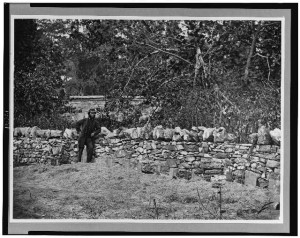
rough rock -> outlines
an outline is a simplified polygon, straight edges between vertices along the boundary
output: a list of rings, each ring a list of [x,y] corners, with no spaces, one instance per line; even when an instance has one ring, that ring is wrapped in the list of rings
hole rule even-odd
[[[26,137],[30,137],[32,128],[28,127],[25,131],[25,135]]]
[[[45,130],[44,134],[45,138],[50,138],[51,136],[51,130]]]
[[[113,134],[116,134],[118,138],[123,138],[121,139],[126,138],[126,134],[125,131],[129,128],[121,127],[113,131]]]
[[[258,133],[253,133],[249,135],[248,138],[249,143],[256,145],[258,140]]]
[[[186,162],[191,162],[195,161],[195,157],[193,156],[189,156],[185,157],[185,159]]]
[[[207,128],[203,126],[199,126],[198,129],[199,131],[203,131],[204,132]]]
[[[198,151],[200,152],[207,153],[209,152],[209,146],[206,142],[202,142],[201,147],[202,147],[202,151]]]
[[[214,155],[216,158],[228,158],[228,155],[225,153],[218,153]]]
[[[73,133],[74,133],[72,129],[70,129],[66,128],[63,134],[63,137],[69,139],[73,139]]]
[[[152,166],[152,165],[148,163],[143,163],[145,164],[142,164],[141,170],[143,173],[152,174],[156,171],[155,170],[154,166]]]
[[[170,168],[169,174],[168,178],[169,176],[169,180],[170,179],[176,178],[178,172],[178,168]]]
[[[274,210],[280,210],[280,203],[278,202],[274,203],[273,206]]]
[[[123,158],[128,157],[129,154],[127,154],[129,153],[124,150],[119,150],[115,152],[115,156],[118,158]]]
[[[232,148],[226,148],[225,151],[226,153],[230,153],[234,152],[234,149]]]
[[[278,155],[276,153],[272,153],[270,154],[262,155],[262,158],[265,159],[275,160],[280,160],[280,158],[278,159]]]
[[[171,141],[173,138],[174,130],[169,128],[168,128],[164,130],[164,138],[169,141]]]
[[[181,128],[179,127],[175,127],[174,132],[175,133],[180,134],[182,137],[183,134],[181,133],[183,133]]]
[[[209,169],[221,169],[225,166],[224,165],[220,163],[210,162],[208,163],[201,163],[201,168],[208,170]]]
[[[257,152],[272,152],[272,148],[271,145],[258,145],[257,148]]]
[[[61,152],[62,148],[63,147],[60,146],[56,147],[52,147],[52,153],[53,155],[57,155]]]
[[[212,182],[223,181],[227,180],[226,179],[226,175],[214,175],[211,179]]]
[[[20,136],[27,137],[28,137],[28,136],[30,133],[30,127],[21,127],[20,129],[19,127],[19,131],[18,129]]]
[[[222,174],[222,170],[217,169],[214,169],[210,170],[205,170],[205,172],[203,173],[208,174]]]
[[[144,138],[145,130],[143,127],[138,127],[136,128],[137,138]]]
[[[189,131],[189,135],[191,139],[191,141],[198,142],[199,141],[198,132],[194,130],[190,130],[192,131]]]
[[[277,192],[280,192],[280,174],[278,173],[270,173],[268,177],[269,181],[269,189],[271,189]]]
[[[22,132],[20,128],[18,127],[16,128],[14,128],[13,135],[15,137],[22,136]]]
[[[266,167],[272,168],[276,168],[280,167],[280,162],[273,160],[268,160],[266,164]]]
[[[258,130],[258,137],[257,144],[262,145],[270,145],[272,141],[271,138],[269,129],[265,126],[261,126]]]
[[[227,133],[225,128],[223,127],[221,127],[213,131],[214,141],[216,143],[222,143],[226,140],[227,136]]]
[[[228,133],[225,139],[225,141],[232,142],[236,141],[237,139],[237,138],[234,134],[230,133]]]
[[[245,174],[245,171],[244,170],[240,170],[238,169],[234,171],[233,170],[232,174],[234,177],[239,178],[244,178]]]
[[[39,130],[41,129],[36,126],[35,126],[31,128],[30,132],[29,137],[33,138],[37,137],[37,130]]]
[[[197,137],[198,135],[198,139],[199,141],[203,141],[203,137],[204,131],[200,130],[202,131],[199,131]]]
[[[179,150],[184,150],[184,146],[179,144],[178,145],[177,143],[176,148],[179,152]]]
[[[51,130],[50,133],[50,137],[53,138],[58,138],[62,137],[63,132],[60,130]]]
[[[166,160],[166,165],[171,168],[176,168],[177,166],[176,160],[174,159],[170,159],[172,158]]]
[[[37,130],[36,132],[36,136],[39,137],[43,138],[46,137],[45,134],[46,130]]]
[[[192,126],[191,131],[193,131],[197,133],[199,132],[199,131],[198,127],[194,126]]]
[[[180,169],[177,171],[177,177],[179,178],[183,178],[187,180],[190,180],[192,177],[192,172],[188,170]]]
[[[184,145],[184,149],[188,152],[198,152],[199,150],[199,146],[195,145]]]
[[[112,134],[112,132],[105,127],[101,127],[101,134],[103,134],[107,136],[108,135]]]
[[[216,129],[217,128],[207,128],[204,130],[203,137],[203,141],[209,142],[213,142],[214,138],[213,134]]]
[[[177,167],[181,168],[190,169],[193,167],[191,165],[185,162],[183,163],[182,163]]]
[[[260,176],[260,174],[250,171],[246,170],[245,173],[245,182],[244,180],[245,185],[254,186],[254,187],[257,186],[257,181]]]
[[[281,139],[281,130],[277,128],[274,128],[276,129],[270,131],[270,135],[272,140],[274,144],[279,145],[280,145]]]
[[[268,186],[268,180],[267,180],[263,178],[258,178],[258,182],[257,180],[258,184],[258,186],[263,188],[267,188]]]
[[[204,173],[204,169],[200,168],[195,168],[193,171],[194,174],[199,176],[200,175]]]
[[[184,141],[191,141],[190,132],[188,130],[184,129],[182,131],[182,136]]]
[[[138,131],[137,128],[132,128],[133,130],[132,129],[131,133],[130,137],[131,135],[131,139],[138,139],[139,137]]]
[[[164,138],[164,133],[163,126],[159,125],[161,126],[156,126],[153,130],[153,139],[156,140],[163,140]]]
[[[182,139],[181,135],[175,132],[173,135],[172,140],[175,141],[181,141]]]

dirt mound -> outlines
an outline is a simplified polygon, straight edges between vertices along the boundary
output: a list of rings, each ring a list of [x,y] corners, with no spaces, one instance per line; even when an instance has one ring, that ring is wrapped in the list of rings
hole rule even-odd
[[[132,169],[128,170],[117,164],[109,169],[105,163],[103,157],[94,163],[87,164],[83,163],[69,164],[59,166],[43,165],[34,165],[14,168],[13,201],[14,201],[13,218],[32,219],[219,219],[219,200],[218,189],[212,187],[212,183],[204,181],[200,178],[187,181],[183,179],[171,180],[162,175],[150,174],[144,174]],[[266,189],[248,187],[241,184],[226,182],[222,188],[222,219],[278,219],[279,211],[272,210],[271,205],[259,213],[258,212],[267,202],[279,201],[279,195],[274,194]]]

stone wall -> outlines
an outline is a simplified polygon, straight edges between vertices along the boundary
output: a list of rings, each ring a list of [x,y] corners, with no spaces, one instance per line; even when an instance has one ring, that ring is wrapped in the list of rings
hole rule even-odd
[[[71,96],[70,95],[69,100],[67,105],[75,108],[76,112],[77,111],[87,112],[90,107],[97,108],[104,108],[106,101],[106,100],[105,96],[101,95],[95,95],[91,96]],[[140,96],[137,96],[130,101],[132,105],[137,105],[143,102],[144,98]]]
[[[104,109],[106,101],[106,100],[105,96],[99,95],[94,95],[92,96],[70,96],[70,97],[66,106],[73,108],[72,112],[68,112],[61,115],[72,121],[77,121],[86,117],[87,117],[88,110],[91,108]],[[133,105],[138,105],[142,103],[144,99],[143,97],[138,96],[134,98],[129,102]]]
[[[174,141],[164,141],[156,139],[133,138],[98,138],[96,142],[95,155],[96,159],[106,158],[107,165],[118,164],[140,170],[142,173],[162,173],[171,177],[191,179],[195,176],[200,176],[207,180],[226,180],[239,182],[254,186],[266,187],[279,189],[280,173],[280,146],[274,145],[265,145],[239,144],[226,141],[222,143],[208,142]],[[75,163],[77,160],[77,139],[67,138],[66,133],[56,134],[48,131],[48,135],[38,132],[45,136],[37,137],[23,137],[16,135],[13,142],[13,150],[14,166],[38,163],[57,165],[68,163]]]

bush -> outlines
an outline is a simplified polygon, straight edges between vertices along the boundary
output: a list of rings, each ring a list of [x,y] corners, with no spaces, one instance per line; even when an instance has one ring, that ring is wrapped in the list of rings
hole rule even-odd
[[[51,114],[44,113],[38,114],[32,117],[31,118],[23,114],[15,115],[14,120],[14,127],[31,127],[36,126],[40,128],[41,129],[64,130],[66,128],[70,128],[72,127],[72,123],[65,119],[61,117],[61,115],[56,111]]]

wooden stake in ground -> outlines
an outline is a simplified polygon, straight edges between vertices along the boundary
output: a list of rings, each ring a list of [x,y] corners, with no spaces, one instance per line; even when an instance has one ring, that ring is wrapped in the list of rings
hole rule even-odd
[[[156,201],[154,198],[153,200],[154,205],[155,209],[156,216],[157,220],[159,216],[157,205],[156,207]]]
[[[219,187],[220,189],[219,193],[220,195],[220,201],[219,205],[220,213],[220,219],[222,219],[222,192],[221,194],[222,190],[221,192],[221,186]]]

